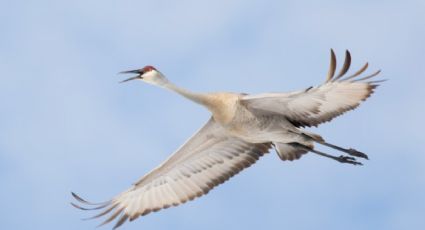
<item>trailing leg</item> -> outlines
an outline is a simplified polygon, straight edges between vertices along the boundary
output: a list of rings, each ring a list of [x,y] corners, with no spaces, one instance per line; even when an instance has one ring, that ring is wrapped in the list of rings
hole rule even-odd
[[[326,142],[322,142],[324,143],[319,143],[321,144],[335,149],[346,153],[352,156],[359,157],[366,159],[369,159],[367,155],[364,153],[356,150],[352,148],[346,149]]]
[[[304,131],[302,131],[305,136],[318,143],[323,145],[346,153],[352,156],[358,157],[366,159],[369,159],[367,155],[364,153],[356,150],[352,148],[345,148],[328,143],[323,139],[320,135],[308,132],[303,130]]]
[[[297,143],[288,143],[288,145],[290,145],[297,149],[304,149],[305,151],[309,151],[317,154],[337,161],[341,163],[347,163],[355,165],[362,165],[362,163],[357,161],[356,160],[354,157],[351,157],[342,155],[338,157],[325,153],[322,152],[301,144]]]

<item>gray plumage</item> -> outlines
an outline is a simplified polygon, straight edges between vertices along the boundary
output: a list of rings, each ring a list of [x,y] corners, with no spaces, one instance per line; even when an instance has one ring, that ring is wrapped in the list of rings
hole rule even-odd
[[[130,188],[106,202],[95,204],[85,201],[76,194],[72,193],[78,202],[93,207],[88,208],[72,203],[75,207],[85,210],[104,209],[92,218],[110,215],[101,225],[106,224],[118,218],[114,228],[118,227],[128,220],[132,221],[140,216],[166,208],[179,205],[207,193],[213,188],[254,163],[274,146],[281,160],[293,160],[298,159],[307,152],[311,152],[345,163],[356,165],[361,164],[355,157],[368,158],[366,154],[351,148],[347,149],[328,143],[319,135],[306,131],[303,127],[317,126],[355,108],[372,94],[379,81],[366,81],[377,75],[380,71],[362,78],[358,78],[368,67],[367,63],[358,71],[349,77],[343,78],[348,71],[351,63],[351,54],[346,50],[346,57],[342,67],[335,77],[336,57],[331,49],[331,61],[329,70],[324,84],[295,92],[281,93],[268,93],[253,95],[234,93],[194,93],[176,86],[168,81],[163,74],[150,65],[138,70],[124,72],[139,74],[122,82],[137,79],[175,92],[198,104],[205,106],[213,115],[204,126],[163,163],[141,178]],[[337,157],[318,151],[313,147],[316,142],[351,155]]]

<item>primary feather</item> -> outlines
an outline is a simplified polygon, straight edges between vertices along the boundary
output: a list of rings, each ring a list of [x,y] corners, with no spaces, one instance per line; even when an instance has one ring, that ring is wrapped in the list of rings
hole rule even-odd
[[[347,51],[344,65],[337,77],[334,78],[335,66],[335,58],[331,59],[331,67],[326,81],[324,84],[304,90],[286,93],[269,93],[254,95],[248,95],[242,98],[242,102],[250,109],[254,110],[260,113],[276,113],[284,116],[297,126],[316,126],[320,124],[331,120],[347,111],[354,109],[363,101],[369,97],[377,86],[376,82],[365,81],[377,75],[380,71],[360,79],[355,78],[367,69],[367,65],[351,77],[346,79],[338,80],[347,73],[351,61],[351,57],[348,51]],[[335,57],[332,50],[332,57]]]
[[[240,139],[229,136],[222,127],[211,118],[200,130],[162,164],[143,177],[133,185],[133,187],[110,200],[107,205],[99,206],[106,210],[95,218],[111,213],[110,217],[100,225],[108,223],[121,215],[114,228],[118,227],[128,219],[133,220],[136,218],[158,210],[181,204],[208,193],[214,187],[222,183],[245,168],[253,164],[264,154],[268,152],[271,144],[256,144],[248,143]],[[77,200],[88,203],[78,197]],[[79,207],[77,204],[72,205]]]

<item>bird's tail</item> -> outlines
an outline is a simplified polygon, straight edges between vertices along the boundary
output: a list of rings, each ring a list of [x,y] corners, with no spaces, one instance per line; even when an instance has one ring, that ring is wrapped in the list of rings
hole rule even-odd
[[[291,161],[299,159],[302,155],[307,153],[308,152],[307,148],[300,148],[299,145],[295,145],[294,143],[285,143],[273,142],[273,145],[277,153],[281,160],[285,161],[287,160]],[[311,147],[313,146],[311,143]]]

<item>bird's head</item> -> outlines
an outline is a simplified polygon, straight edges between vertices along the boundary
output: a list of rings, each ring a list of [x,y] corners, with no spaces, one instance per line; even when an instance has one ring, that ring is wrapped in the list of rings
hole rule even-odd
[[[132,80],[141,80],[145,81],[145,82],[153,85],[164,86],[168,81],[165,76],[154,67],[149,65],[147,66],[146,66],[141,69],[120,72],[123,74],[137,74],[136,76],[129,78],[125,80],[121,81],[121,83],[126,82]]]

